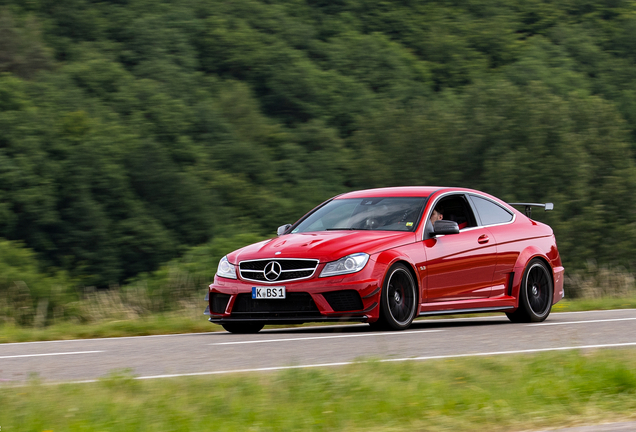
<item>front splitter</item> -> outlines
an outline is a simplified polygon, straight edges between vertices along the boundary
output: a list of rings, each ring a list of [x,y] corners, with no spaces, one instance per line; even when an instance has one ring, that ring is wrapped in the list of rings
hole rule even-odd
[[[348,316],[326,317],[309,317],[305,318],[299,317],[279,317],[247,318],[235,318],[229,317],[223,318],[219,317],[219,318],[210,317],[207,321],[217,324],[243,322],[261,322],[267,324],[298,324],[310,322],[344,322],[351,321],[366,322],[369,316],[363,315],[361,316]]]

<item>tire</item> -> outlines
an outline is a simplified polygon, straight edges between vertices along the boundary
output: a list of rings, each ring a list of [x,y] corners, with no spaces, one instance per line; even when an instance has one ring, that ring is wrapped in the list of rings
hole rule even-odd
[[[519,293],[519,305],[517,311],[510,313],[506,313],[510,321],[519,323],[538,322],[544,321],[548,316],[551,310],[553,295],[553,283],[549,267],[541,260],[535,258],[529,262],[524,273]]]
[[[418,299],[419,299],[417,285],[411,273],[405,265],[401,264],[396,264],[390,268],[385,279],[381,293],[380,312],[380,317],[378,321],[370,324],[373,330],[405,330],[410,326],[417,313]]]
[[[241,334],[250,334],[257,333],[264,327],[264,323],[254,322],[235,322],[233,323],[223,323],[222,325],[225,330],[232,333]]]

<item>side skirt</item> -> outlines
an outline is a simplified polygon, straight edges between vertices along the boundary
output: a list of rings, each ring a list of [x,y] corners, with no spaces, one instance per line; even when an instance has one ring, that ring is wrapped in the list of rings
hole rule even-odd
[[[481,308],[459,309],[449,309],[445,310],[433,311],[420,312],[419,316],[428,316],[441,315],[460,314],[479,313],[494,312],[503,312],[509,310],[514,309],[514,306],[506,306],[502,307],[485,307]]]

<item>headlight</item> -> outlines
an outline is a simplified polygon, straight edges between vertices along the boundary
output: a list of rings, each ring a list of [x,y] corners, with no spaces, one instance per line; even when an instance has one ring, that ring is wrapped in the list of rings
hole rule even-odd
[[[368,261],[369,255],[365,253],[355,253],[357,254],[352,254],[333,262],[327,263],[321,273],[319,277],[325,277],[353,273],[357,272],[363,269]]]
[[[226,256],[224,256],[219,262],[216,275],[225,278],[237,279],[236,270],[234,265],[230,264]]]

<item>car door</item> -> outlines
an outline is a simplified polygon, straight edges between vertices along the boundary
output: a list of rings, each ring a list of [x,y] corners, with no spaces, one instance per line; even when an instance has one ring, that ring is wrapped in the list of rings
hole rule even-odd
[[[473,208],[466,195],[456,193],[443,196],[430,207],[427,215],[429,219],[433,208],[439,204],[445,206],[444,219],[456,220],[461,228],[459,234],[446,235],[428,238],[423,241],[426,257],[426,292],[427,302],[444,302],[480,299],[489,297],[491,293],[492,282],[497,260],[497,248],[489,229],[481,225],[475,216]],[[426,223],[431,223],[427,218]]]
[[[478,217],[482,226],[486,227],[491,231],[492,239],[497,245],[497,266],[493,278],[493,283],[490,297],[498,297],[506,295],[511,282],[510,276],[513,270],[513,266],[519,253],[515,240],[523,238],[523,233],[518,230],[511,229],[514,218],[514,213],[492,200],[484,196],[470,194],[469,198]]]

